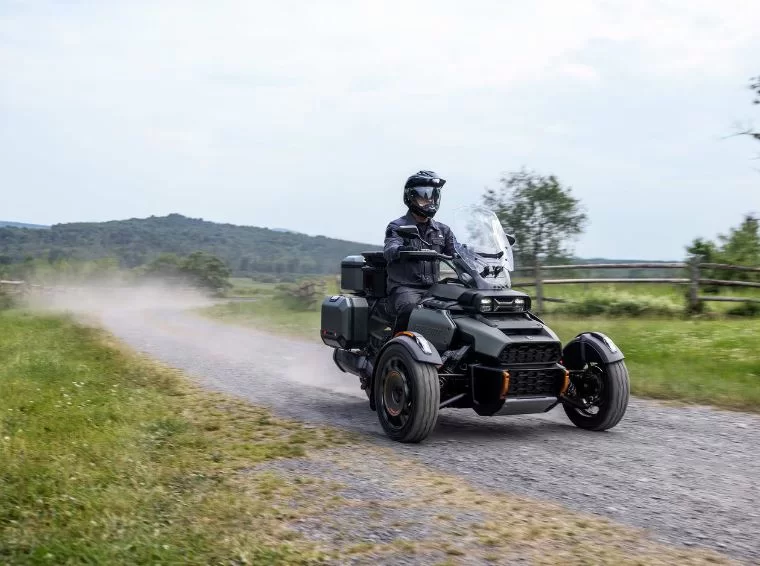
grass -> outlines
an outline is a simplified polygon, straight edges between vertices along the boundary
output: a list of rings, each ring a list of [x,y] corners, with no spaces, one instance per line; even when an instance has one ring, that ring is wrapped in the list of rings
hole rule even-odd
[[[198,311],[211,317],[225,322],[249,326],[277,334],[288,336],[296,336],[306,339],[319,339],[320,313],[316,308],[311,310],[305,311],[293,309],[286,299],[271,295],[261,295],[259,300],[248,302],[231,302],[204,308]]]
[[[684,313],[687,302],[688,287],[683,285],[670,285],[636,283],[624,284],[586,284],[544,285],[544,296],[568,301],[564,303],[546,302],[544,306],[544,313],[560,313],[587,316],[591,315],[679,317]],[[710,302],[703,302],[704,315],[720,316],[729,314],[748,303]],[[721,287],[718,296],[749,298],[760,298],[760,289]],[[516,282],[513,288],[533,296],[535,292],[533,287],[522,287]],[[702,288],[700,296],[709,296]]]
[[[313,564],[362,557],[366,564],[384,556],[395,559],[442,555],[456,563],[459,556],[527,557],[536,564],[557,559],[566,564],[728,564],[728,558],[702,549],[676,549],[651,541],[645,532],[570,511],[556,505],[501,493],[483,493],[455,477],[434,472],[386,447],[364,446],[341,433],[274,418],[269,412],[226,396],[195,388],[181,375],[123,349],[104,332],[78,325],[68,319],[8,310],[0,314],[0,546],[0,564]],[[354,523],[345,520],[347,512],[379,532],[386,532],[383,516],[396,510],[427,510],[432,503],[442,509],[431,520],[426,513],[402,515],[433,533],[422,538],[385,543],[357,540]],[[351,470],[366,482],[375,481],[377,468],[390,461],[397,472],[383,480],[399,498],[357,499],[349,494],[358,486],[343,486],[328,470]],[[329,525],[334,538],[311,540],[291,527],[303,519]],[[286,458],[310,458],[321,466],[290,466],[291,473],[267,465]],[[478,524],[464,525],[456,517],[465,510],[483,517]],[[411,502],[403,493],[415,489]]]
[[[234,277],[229,280],[232,286],[226,293],[227,296],[234,297],[255,297],[261,295],[271,294],[274,287],[273,284],[258,282],[249,278],[239,277]]]
[[[76,325],[71,320],[7,311],[0,314],[0,494],[0,563],[27,564],[114,564],[305,563],[317,558],[319,553],[309,546],[283,538],[277,507],[277,489],[285,488],[276,477],[240,472],[270,459],[295,457],[345,440],[327,429],[311,429],[274,418],[267,412],[233,399],[195,389],[178,374],[122,350],[102,332]]]
[[[626,364],[630,372],[632,393],[644,397],[710,404],[725,408],[755,411],[760,411],[760,357],[756,354],[760,339],[760,319],[727,319],[715,320],[596,318],[579,319],[556,315],[546,315],[545,320],[564,342],[583,331],[598,330],[610,336],[626,355]]]
[[[279,285],[245,281],[245,286],[250,284],[249,291],[238,296],[256,297],[250,301],[224,303],[201,309],[200,312],[213,318],[226,322],[259,328],[277,334],[288,336],[296,336],[307,339],[319,339],[321,298],[320,296],[312,309],[304,310],[290,299]],[[339,293],[338,285],[334,277],[326,277],[318,280],[323,283],[326,295]]]
[[[724,408],[760,412],[760,360],[756,352],[760,339],[760,318],[718,316],[705,316],[688,319],[675,312],[678,304],[674,289],[659,287],[652,296],[645,293],[655,286],[633,285],[626,292],[643,303],[673,305],[674,311],[665,316],[580,316],[561,313],[561,309],[552,309],[543,317],[565,342],[581,331],[597,330],[608,334],[623,350],[630,373],[632,394],[643,397],[713,405]],[[207,315],[230,323],[246,325],[308,340],[319,341],[320,311],[318,306],[308,311],[291,310],[287,303],[276,295],[274,287],[270,285],[270,293],[262,296],[261,301],[223,304],[202,311]],[[584,292],[581,285],[568,288],[568,296],[577,298]],[[615,288],[594,291],[608,294],[613,293]]]

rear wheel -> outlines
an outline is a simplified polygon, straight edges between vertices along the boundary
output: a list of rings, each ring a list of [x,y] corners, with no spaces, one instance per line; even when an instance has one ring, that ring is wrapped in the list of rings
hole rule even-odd
[[[605,364],[599,360],[590,360],[582,371],[574,372],[568,396],[587,407],[582,408],[566,402],[562,404],[568,417],[579,428],[596,431],[608,430],[618,424],[626,412],[630,393],[629,377],[627,368],[623,360]]]
[[[437,372],[433,365],[417,362],[402,344],[391,344],[382,355],[378,363],[374,386],[374,396],[379,420],[386,434],[394,440],[407,443],[420,442],[428,436],[436,424],[440,401],[440,387]]]

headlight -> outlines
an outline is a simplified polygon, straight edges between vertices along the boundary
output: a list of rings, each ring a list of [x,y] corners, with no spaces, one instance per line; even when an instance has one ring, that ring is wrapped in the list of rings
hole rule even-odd
[[[491,312],[493,309],[493,301],[490,297],[485,297],[480,299],[478,310],[482,312]]]
[[[494,298],[493,308],[492,312],[508,312],[515,313],[524,312],[529,309],[529,303],[525,298],[517,297],[513,299],[499,298]]]
[[[485,296],[476,290],[466,290],[458,299],[458,303],[465,307],[466,310],[474,311],[482,313],[519,313],[529,311],[531,306],[530,298],[526,296],[502,295],[497,295]]]

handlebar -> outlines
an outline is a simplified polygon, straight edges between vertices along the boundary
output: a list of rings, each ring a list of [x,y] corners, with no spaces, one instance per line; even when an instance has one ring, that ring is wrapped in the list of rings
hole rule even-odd
[[[420,261],[440,259],[448,260],[452,260],[453,256],[442,254],[433,250],[421,250],[417,251],[405,251],[399,252],[399,260],[413,260]]]

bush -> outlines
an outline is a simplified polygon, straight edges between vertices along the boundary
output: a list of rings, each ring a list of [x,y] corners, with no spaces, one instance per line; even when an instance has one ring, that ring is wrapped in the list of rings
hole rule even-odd
[[[727,312],[728,315],[733,316],[754,317],[760,315],[760,304],[748,302],[749,303],[741,303],[740,305],[730,308]]]
[[[287,308],[298,311],[306,311],[315,309],[320,303],[325,294],[326,290],[324,281],[305,280],[297,284],[295,283],[280,283],[275,288],[280,299]]]
[[[640,295],[617,291],[595,291],[584,296],[579,300],[558,305],[551,308],[551,312],[587,316],[604,315],[626,317],[655,316],[674,316],[682,314],[684,310],[683,305],[676,302],[670,297],[664,296]]]

